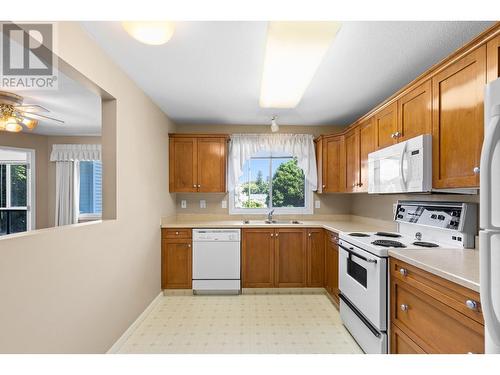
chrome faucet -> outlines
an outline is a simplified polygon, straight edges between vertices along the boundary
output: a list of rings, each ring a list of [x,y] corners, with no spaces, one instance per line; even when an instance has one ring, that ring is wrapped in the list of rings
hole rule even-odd
[[[268,216],[268,221],[271,222],[273,221],[273,217],[274,209],[273,209],[268,213],[267,218]]]

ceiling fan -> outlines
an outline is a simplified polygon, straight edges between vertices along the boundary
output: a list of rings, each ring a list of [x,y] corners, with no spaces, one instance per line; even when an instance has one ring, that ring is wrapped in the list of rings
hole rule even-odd
[[[49,113],[50,111],[42,106],[35,104],[23,104],[23,97],[13,93],[2,91],[0,91],[0,131],[21,132],[24,128],[31,130],[35,129],[41,120],[54,122],[63,126],[64,122],[65,121],[58,119],[40,113]]]

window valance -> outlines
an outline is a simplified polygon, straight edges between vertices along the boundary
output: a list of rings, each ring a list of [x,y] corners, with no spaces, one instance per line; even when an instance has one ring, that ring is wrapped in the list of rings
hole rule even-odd
[[[101,160],[101,144],[54,144],[52,150],[50,157],[50,161],[97,161]]]
[[[279,154],[287,154],[297,158],[298,165],[303,171],[306,179],[310,185],[312,190],[317,190],[317,176],[316,159],[313,136],[306,134],[234,134],[230,136],[229,155],[228,187],[231,192],[238,183],[238,180],[243,173],[242,169],[245,162],[253,156],[261,152],[269,152]]]

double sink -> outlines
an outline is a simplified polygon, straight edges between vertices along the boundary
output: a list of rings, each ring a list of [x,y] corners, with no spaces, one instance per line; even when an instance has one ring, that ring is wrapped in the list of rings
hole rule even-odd
[[[302,224],[302,222],[295,220],[245,220],[244,219],[243,224],[249,225],[264,224]]]

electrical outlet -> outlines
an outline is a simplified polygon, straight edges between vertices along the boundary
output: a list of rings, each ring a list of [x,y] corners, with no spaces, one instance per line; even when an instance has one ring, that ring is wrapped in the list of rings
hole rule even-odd
[[[319,200],[315,200],[314,205],[315,208],[318,209],[321,207],[321,204]]]
[[[226,209],[227,207],[227,202],[226,200],[222,200],[221,203],[221,208]]]
[[[201,209],[205,209],[206,207],[206,200],[200,200],[200,207]]]
[[[186,207],[187,209],[187,201],[185,200],[181,200],[181,208],[185,209]]]

